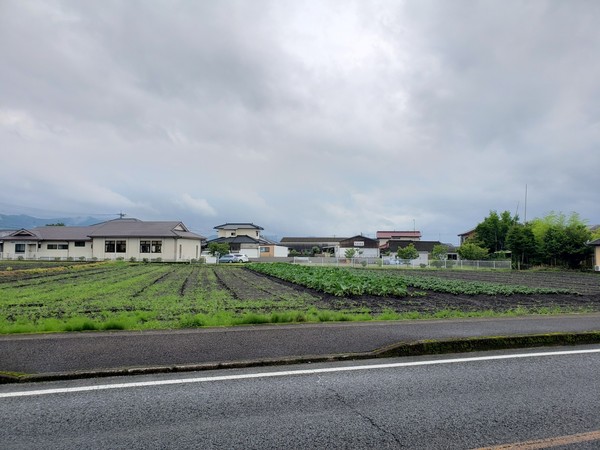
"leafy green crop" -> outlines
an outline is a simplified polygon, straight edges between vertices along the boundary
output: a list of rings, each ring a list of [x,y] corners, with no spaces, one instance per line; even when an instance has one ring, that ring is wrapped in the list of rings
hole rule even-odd
[[[250,266],[252,270],[317,290],[337,296],[370,295],[381,296],[403,296],[410,295],[408,288],[452,294],[469,295],[486,294],[484,295],[543,294],[570,293],[568,290],[539,288],[484,282],[442,279],[434,277],[406,275],[400,275],[386,271],[381,271],[327,267],[318,267],[294,265],[283,263],[257,263]]]

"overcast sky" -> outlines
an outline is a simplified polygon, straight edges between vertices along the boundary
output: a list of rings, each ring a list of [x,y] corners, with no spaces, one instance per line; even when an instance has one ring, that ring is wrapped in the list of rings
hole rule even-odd
[[[424,238],[457,244],[457,235],[472,228],[493,210],[524,213],[527,184],[527,218],[540,217],[551,211],[577,212],[591,224],[600,223],[599,189],[600,165],[600,1],[538,1],[422,1],[296,1],[112,1],[0,0],[0,213],[58,217],[124,213],[143,220],[181,220],[191,229],[208,237],[223,222],[255,222],[270,236],[373,236],[377,230],[422,230]]]

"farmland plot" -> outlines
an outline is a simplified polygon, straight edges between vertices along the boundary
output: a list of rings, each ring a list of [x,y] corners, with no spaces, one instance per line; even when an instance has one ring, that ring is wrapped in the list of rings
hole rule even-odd
[[[510,272],[500,274],[483,272],[443,271],[399,271],[364,269],[349,269],[297,266],[282,264],[252,264],[251,269],[336,296],[350,297],[356,306],[362,306],[374,313],[392,310],[397,313],[435,314],[441,316],[449,312],[482,313],[535,313],[600,311],[600,277],[593,274],[557,272],[550,274],[525,273],[513,278]],[[401,290],[403,285],[407,295],[391,295],[393,288]],[[552,281],[543,283],[544,278]],[[500,275],[505,278],[491,278]],[[532,280],[527,275],[534,275]]]
[[[158,329],[242,324],[342,320],[359,320],[474,316],[494,313],[511,314],[600,311],[600,277],[576,277],[583,274],[565,274],[562,281],[557,273],[546,279],[539,276],[529,283],[509,278],[512,273],[500,274],[506,279],[488,278],[498,274],[449,272],[457,278],[469,275],[469,279],[444,279],[441,271],[421,272],[325,268],[304,268],[287,264],[252,264],[248,266],[220,266],[103,262],[98,263],[0,271],[0,333],[118,329]]]

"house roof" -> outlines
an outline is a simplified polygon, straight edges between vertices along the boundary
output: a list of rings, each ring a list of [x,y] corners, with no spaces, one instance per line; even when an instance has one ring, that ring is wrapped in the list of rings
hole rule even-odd
[[[199,239],[205,239],[204,237],[195,233],[189,231],[182,222],[174,221],[151,221],[145,222],[134,219],[116,219],[92,226],[89,235],[91,237],[168,237]]]
[[[240,228],[248,229],[252,229],[263,230],[265,229],[261,227],[252,223],[224,223],[226,224],[219,225],[214,227],[214,229],[233,230],[242,229]]]
[[[55,240],[59,241],[74,240],[92,240],[89,236],[91,227],[87,226],[82,227],[78,226],[44,226],[35,228],[32,230],[42,240]]]
[[[415,238],[421,238],[421,231],[376,231],[376,239],[388,239],[396,237]]]
[[[471,229],[471,230],[458,234],[458,236],[467,236],[474,233],[475,232],[475,228]]]
[[[352,237],[346,238],[339,242],[342,247],[346,246],[350,246],[354,247],[356,242],[363,242],[364,246],[368,248],[378,248],[379,244],[378,240],[374,239],[361,235],[357,235]]]
[[[294,244],[317,244],[315,245],[324,244],[335,244],[347,239],[346,237],[283,237],[280,242],[287,245]]]
[[[247,244],[270,245],[280,245],[275,242],[271,241],[267,239],[259,238],[258,239],[245,235],[240,235],[233,237],[222,237],[209,240],[208,243],[218,243],[241,244]]]
[[[404,248],[412,244],[418,252],[432,252],[434,245],[442,245],[441,241],[418,241],[396,240],[389,240],[388,243],[388,248],[393,252],[397,251],[400,248]]]
[[[596,240],[589,242],[588,245],[593,246],[600,246],[600,239],[596,239]]]
[[[163,237],[197,239],[205,240],[204,237],[188,230],[183,223],[175,221],[161,221],[146,222],[130,218],[126,219],[117,219],[89,226],[46,226],[34,228],[30,230],[17,230],[3,237],[18,240],[70,241],[79,240],[90,240],[96,237],[102,238],[107,237]]]

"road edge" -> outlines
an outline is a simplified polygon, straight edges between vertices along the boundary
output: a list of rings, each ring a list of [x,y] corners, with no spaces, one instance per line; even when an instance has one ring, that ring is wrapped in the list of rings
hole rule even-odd
[[[600,330],[590,332],[565,332],[523,335],[475,337],[440,340],[426,340],[396,343],[368,352],[312,356],[286,357],[282,358],[181,365],[133,367],[36,374],[28,374],[0,372],[0,384],[26,383],[120,376],[200,371],[247,368],[252,367],[279,366],[307,363],[328,362],[429,355],[524,348],[600,344]]]

